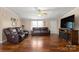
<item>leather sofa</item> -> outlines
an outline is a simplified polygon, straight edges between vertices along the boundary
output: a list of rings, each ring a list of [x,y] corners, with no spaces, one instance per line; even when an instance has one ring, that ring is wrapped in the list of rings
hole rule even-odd
[[[49,31],[48,27],[34,27],[32,30],[31,34],[34,36],[35,36],[38,35],[36,36],[42,35],[40,36],[46,35],[50,35],[50,29]]]
[[[23,39],[24,41],[24,38],[28,36],[28,32],[27,34],[21,29],[20,28],[20,27],[15,27],[13,28],[7,28],[3,30],[4,34],[6,35],[7,41],[7,42],[14,43],[18,43],[22,41]],[[16,29],[18,28],[18,30]]]

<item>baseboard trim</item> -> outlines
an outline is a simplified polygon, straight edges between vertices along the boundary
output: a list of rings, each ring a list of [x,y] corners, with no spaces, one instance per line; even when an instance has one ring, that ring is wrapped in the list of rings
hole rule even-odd
[[[0,41],[0,44],[2,44],[6,42],[6,40],[2,40],[4,41]]]
[[[51,33],[51,35],[60,35],[56,33],[55,33]]]
[[[0,45],[1,44],[4,42],[0,41]]]

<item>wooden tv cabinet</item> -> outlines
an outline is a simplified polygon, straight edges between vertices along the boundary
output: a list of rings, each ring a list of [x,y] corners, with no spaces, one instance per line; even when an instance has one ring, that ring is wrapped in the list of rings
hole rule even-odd
[[[77,45],[78,43],[78,30],[70,29],[64,28],[60,28],[59,31],[59,37],[65,39],[66,41],[70,41],[72,45]]]

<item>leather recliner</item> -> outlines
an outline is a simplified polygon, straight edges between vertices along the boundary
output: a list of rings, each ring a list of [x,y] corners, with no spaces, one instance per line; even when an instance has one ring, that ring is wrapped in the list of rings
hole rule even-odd
[[[18,43],[22,41],[22,39],[23,41],[26,36],[26,35],[23,31],[22,33],[20,29],[20,31],[18,30],[14,27],[15,28],[7,28],[2,31],[5,33],[5,34],[7,38],[7,42],[14,43]],[[28,34],[28,33],[27,32],[27,34]]]

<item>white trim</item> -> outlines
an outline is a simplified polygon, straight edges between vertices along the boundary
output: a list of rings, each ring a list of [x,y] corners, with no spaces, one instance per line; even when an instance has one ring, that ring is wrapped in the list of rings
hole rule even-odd
[[[5,40],[1,41],[0,40],[0,44],[1,44],[7,41]]]
[[[0,41],[0,45],[1,44],[4,42]]]

